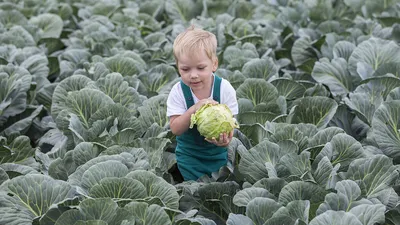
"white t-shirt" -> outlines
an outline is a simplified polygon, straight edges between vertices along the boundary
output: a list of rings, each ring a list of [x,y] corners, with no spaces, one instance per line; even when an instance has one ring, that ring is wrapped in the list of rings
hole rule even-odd
[[[169,94],[167,102],[167,116],[169,117],[175,115],[182,115],[187,111],[187,107],[181,84],[182,83],[178,82],[172,88]],[[238,105],[236,97],[236,91],[228,81],[222,78],[220,89],[220,103],[225,104],[229,107],[233,115],[238,115]],[[194,95],[191,89],[192,96],[195,104],[200,100]],[[213,86],[211,93],[209,99],[213,99]]]

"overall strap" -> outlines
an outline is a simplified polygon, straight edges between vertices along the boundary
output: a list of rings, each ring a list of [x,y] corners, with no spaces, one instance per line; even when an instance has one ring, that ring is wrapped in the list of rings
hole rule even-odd
[[[215,75],[213,76],[215,77],[214,81],[213,98],[213,99],[219,103],[220,103],[220,88],[222,80],[221,78]]]
[[[180,80],[182,90],[185,98],[186,103],[188,110],[193,104],[194,106],[194,99],[193,99],[191,91],[189,87],[181,81]]]

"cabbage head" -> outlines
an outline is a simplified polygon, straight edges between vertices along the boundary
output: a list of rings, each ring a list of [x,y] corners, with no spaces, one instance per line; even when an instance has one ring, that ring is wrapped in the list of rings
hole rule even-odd
[[[208,139],[212,139],[213,136],[217,141],[221,133],[225,133],[229,134],[234,128],[239,128],[237,122],[228,106],[224,104],[215,104],[217,105],[209,104],[205,104],[194,114],[191,115],[191,119],[190,126],[191,130],[196,124],[198,130],[200,134]]]

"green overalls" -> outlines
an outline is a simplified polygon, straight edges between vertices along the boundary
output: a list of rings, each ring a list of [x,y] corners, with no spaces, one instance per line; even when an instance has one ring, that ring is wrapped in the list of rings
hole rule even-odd
[[[201,136],[195,125],[192,129],[189,129],[181,135],[176,137],[177,141],[176,153],[176,157],[178,168],[185,180],[195,180],[206,174],[210,176],[212,172],[218,171],[221,167],[227,164],[227,147],[219,147],[206,141],[204,136]],[[190,108],[194,103],[193,97],[190,88],[181,81],[181,85],[186,102],[187,108]],[[221,78],[215,75],[214,78],[213,99],[218,102],[220,102],[220,92]]]

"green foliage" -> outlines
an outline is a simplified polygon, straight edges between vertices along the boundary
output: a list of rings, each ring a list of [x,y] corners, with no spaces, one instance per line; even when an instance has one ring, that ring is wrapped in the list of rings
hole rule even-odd
[[[280,224],[295,225],[368,225],[399,224],[400,104],[400,0],[225,0],[132,0],[128,1],[108,0],[8,0],[0,3],[0,224],[80,225],[177,224],[210,225],[276,225]],[[199,180],[183,182],[177,172],[175,152],[176,140],[170,129],[166,102],[171,88],[180,80],[172,49],[174,38],[193,23],[215,34],[218,41],[217,52],[219,67],[215,74],[229,81],[236,91],[239,109],[234,137],[228,148],[229,163],[211,176],[203,176]]]

